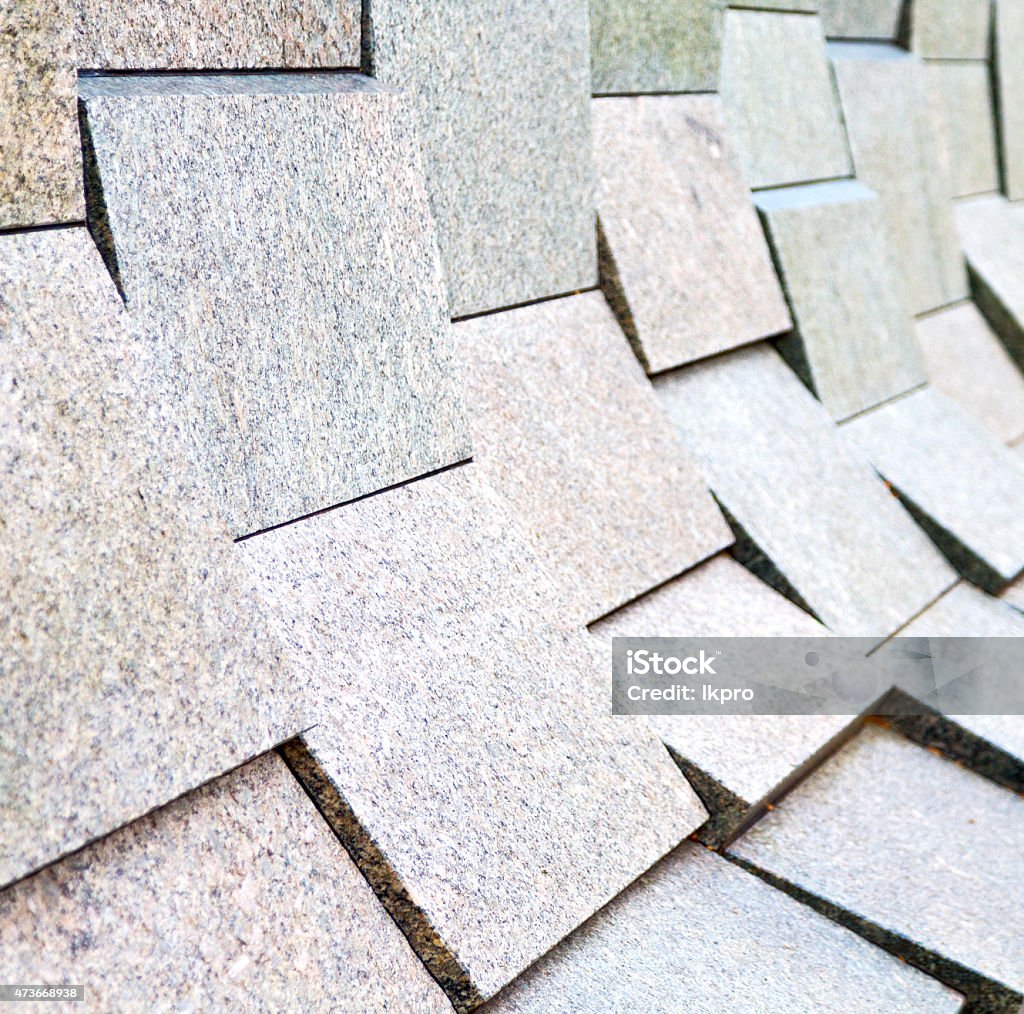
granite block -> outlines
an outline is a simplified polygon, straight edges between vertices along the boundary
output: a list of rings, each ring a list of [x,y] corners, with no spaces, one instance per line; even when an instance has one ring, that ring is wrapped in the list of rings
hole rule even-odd
[[[354,74],[92,77],[80,83],[95,162],[93,225],[109,225],[114,265],[136,328],[155,341],[203,462],[202,478],[215,490],[234,536],[243,536],[355,498],[467,458],[470,448],[459,383],[451,364],[452,344],[436,242],[407,103],[403,97]]]
[[[965,577],[994,592],[1024,570],[1024,468],[1014,454],[958,406],[936,390],[924,389],[868,412],[845,424],[842,431],[868,458],[906,504],[932,538]]]
[[[900,38],[904,4],[904,0],[821,0],[821,16],[826,36],[831,39],[850,39],[861,40],[896,41]]]
[[[821,0],[757,0],[756,4],[751,2],[750,7],[758,10],[784,12],[818,13]],[[738,3],[733,6],[740,7]]]
[[[955,961],[1019,992],[1024,986],[1024,911],[1017,888],[1024,880],[1024,858],[1019,845],[1024,836],[1024,798],[887,731],[869,725],[730,848],[736,855],[949,960]]]
[[[733,541],[728,528],[599,291],[468,320],[455,326],[456,341],[466,382],[475,460],[489,484],[508,501],[511,512],[573,605],[568,618],[584,625],[698,563]]]
[[[689,1014],[718,1014],[723,1011],[767,1011],[808,1014],[825,1011],[864,1012],[957,1012],[960,996],[716,855],[687,842],[540,961],[485,1009],[491,1014],[588,1014],[597,1010],[629,1013],[685,1011]]]
[[[705,819],[706,812],[644,720],[624,722],[610,715],[607,668],[587,632],[546,622],[555,591],[496,494],[481,484],[471,463],[248,540],[241,545],[287,638],[299,675],[319,685],[323,719],[286,756],[426,964],[462,1009],[494,993],[632,881]]]
[[[451,1011],[451,1007],[280,758],[270,753],[190,794],[0,894],[0,968],[21,983],[85,983],[87,1008],[100,1010],[227,1010],[243,1004],[249,1010]]]
[[[825,411],[772,349],[759,345],[656,378],[655,387],[686,442],[704,464],[706,480],[738,530],[740,559],[797,602],[802,602],[831,630],[842,635],[883,638],[904,624],[956,580],[953,571],[874,474],[866,461],[853,453]]]
[[[780,344],[780,350],[835,419],[844,419],[926,382],[902,288],[893,282],[897,269],[879,199],[871,190],[854,180],[782,188],[755,195],[795,321],[795,331]]]
[[[0,734],[0,883],[17,879],[304,729],[307,716],[246,573],[219,515],[196,483],[180,414],[161,380],[152,343],[130,336],[123,307],[85,228],[71,228],[0,236],[0,511],[4,529],[0,557],[0,679],[5,717]]]
[[[853,169],[829,69],[820,19],[803,15],[732,9],[726,13],[720,88],[730,134],[737,148],[749,185],[754,188],[851,176]]]
[[[717,96],[652,96],[599,99],[592,104],[597,171],[602,283],[637,354],[652,373],[789,329],[791,324],[736,156],[725,136],[722,107]]]
[[[0,229],[79,221],[85,216],[76,107],[76,73],[71,51],[71,28],[68,19],[45,0],[17,0],[0,8]]]
[[[1024,377],[976,307],[968,302],[921,319],[916,326],[918,343],[922,351],[927,374],[931,384],[971,415],[1003,443],[1012,443],[1024,436]]]
[[[523,0],[517,3],[402,0],[373,0],[368,11],[368,45],[374,76],[411,94],[415,103],[428,187],[447,275],[452,317],[482,312],[594,286],[597,278],[589,106],[590,94],[588,0]]]
[[[631,94],[649,92],[712,92],[717,88],[722,42],[723,0],[659,0],[653,3],[636,0],[590,0],[591,70],[593,94]]]
[[[994,81],[999,128],[1002,180],[1005,195],[1013,201],[1024,199],[1024,64],[1019,58],[1024,42],[1024,6],[1017,0],[997,0],[994,9]]]
[[[949,204],[950,187],[939,145],[933,100],[927,93],[925,74],[921,61],[893,45],[833,42],[829,47],[858,179],[879,194],[906,286],[908,304],[916,315],[967,297],[967,280]]]
[[[989,58],[990,0],[907,0],[910,44],[911,50],[925,57],[952,59],[985,59]]]
[[[999,190],[1000,181],[994,129],[995,122],[990,85],[990,68],[986,61],[955,62],[929,61],[924,64],[926,82],[932,95],[937,98],[938,134],[949,170],[950,192],[953,197],[963,197]]]

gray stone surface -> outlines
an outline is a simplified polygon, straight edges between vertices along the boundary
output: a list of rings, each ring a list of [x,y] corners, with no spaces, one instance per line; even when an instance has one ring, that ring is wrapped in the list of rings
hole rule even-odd
[[[830,38],[866,40],[895,41],[899,38],[905,0],[820,0],[821,16],[826,36]]]
[[[279,650],[222,521],[195,483],[177,407],[159,381],[150,342],[130,338],[122,305],[87,232],[81,227],[0,237],[0,510],[4,531],[0,554],[0,688],[5,715],[0,738],[0,885],[13,880],[226,770],[306,727],[291,673],[280,665]]]
[[[1002,442],[1012,443],[1024,436],[1024,377],[974,304],[966,303],[920,319],[916,326],[917,340],[922,351],[928,378],[933,386],[958,404]]]
[[[687,842],[539,962],[486,1009],[491,1014],[588,1014],[597,1010],[634,1014],[679,1011],[695,1014],[746,1011],[815,1014],[822,1011],[951,1013],[959,1009],[961,997],[721,858]]]
[[[240,1006],[262,1010],[451,1011],[449,1003],[411,950],[316,809],[276,755],[267,755],[142,819],[0,895],[0,965],[11,979],[27,983],[84,983],[87,1010],[222,1010]]]
[[[999,172],[994,129],[995,122],[990,85],[990,68],[986,61],[953,62],[941,61],[927,61],[924,66],[928,88],[937,101],[939,142],[945,151],[945,160],[949,168],[950,193],[955,198],[995,191],[1000,187]]]
[[[716,90],[721,56],[721,42],[724,0],[658,0],[652,3],[641,0],[590,0],[591,66],[592,90],[595,95],[655,92],[708,92]]]
[[[727,555],[719,555],[590,627],[606,651],[611,652],[611,637],[817,637],[828,636],[825,628]],[[748,805],[759,802],[847,726],[849,719],[844,716],[792,716],[696,715],[692,716],[651,716],[648,721],[673,753],[694,765]]]
[[[735,155],[725,135],[721,103],[717,96],[663,96],[601,99],[593,103],[595,155],[598,175],[598,206],[602,237],[602,281],[615,309],[640,358],[653,373],[788,329],[791,322]]]
[[[492,994],[605,903],[706,819],[704,809],[648,726],[610,716],[606,666],[590,637],[581,629],[557,629],[545,621],[555,592],[496,494],[482,486],[472,463],[248,540],[242,545],[289,643],[300,677],[320,682],[324,720],[288,756],[431,971],[464,1007]]]
[[[1024,45],[1024,6],[1012,0],[1001,0],[995,4],[994,21],[994,76],[998,107],[1003,183],[1006,195],[1012,200],[1024,200],[1024,63],[1019,58]]]
[[[858,446],[927,528],[933,538],[966,577],[994,591],[1024,570],[1024,469],[1017,457],[963,410],[939,392],[927,388],[880,407],[846,423],[842,432]]]
[[[569,619],[584,625],[675,576],[732,542],[731,533],[599,291],[476,318],[454,326],[469,405],[475,460],[490,485],[503,495],[533,546],[572,603]]]
[[[937,128],[921,62],[896,46],[854,43],[834,43],[829,46],[858,179],[879,194],[907,288],[907,298],[913,313],[919,314],[967,297],[967,281],[949,203],[950,190],[937,135]]]
[[[910,45],[912,50],[922,56],[949,59],[988,59],[991,0],[907,0],[909,11]]]
[[[1024,913],[1017,888],[1024,880],[1024,799],[881,728],[869,726],[732,846],[730,851],[842,907],[1018,991],[1024,987]]]
[[[730,133],[739,153],[749,185],[753,188],[819,180],[852,175],[852,165],[828,64],[820,19],[804,15],[730,9],[726,16],[720,87]]]
[[[656,379],[656,389],[687,443],[704,463],[706,478],[716,496],[747,536],[738,550],[750,565],[798,595],[827,627],[842,635],[883,638],[901,626],[955,581],[955,574],[874,474],[866,461],[851,452],[825,411],[772,349],[754,346]],[[742,544],[748,540],[760,555]]]
[[[592,160],[590,142],[588,0],[526,0],[518,3],[397,0],[372,0],[369,25],[373,75],[414,95],[429,191],[448,279],[453,317],[499,308],[596,285]]]
[[[203,459],[205,478],[216,491],[233,535],[242,536],[383,488],[468,457],[470,448],[459,388],[451,363],[451,337],[437,247],[406,100],[357,74],[83,78],[81,86],[119,276],[135,328],[154,339]]]
[[[924,383],[925,377],[902,287],[893,282],[898,270],[878,197],[856,180],[775,189],[756,196],[796,325],[793,333],[779,348],[835,419],[843,419]]]

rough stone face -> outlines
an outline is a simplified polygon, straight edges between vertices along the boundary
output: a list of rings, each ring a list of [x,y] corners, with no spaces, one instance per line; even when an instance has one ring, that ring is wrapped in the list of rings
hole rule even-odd
[[[1024,470],[1016,456],[956,405],[938,391],[920,390],[855,418],[843,426],[843,431],[866,455],[882,476],[891,484],[946,555],[968,579],[995,591],[1024,570]]]
[[[945,160],[949,168],[950,192],[953,197],[964,197],[998,190],[1000,185],[994,129],[995,120],[990,89],[990,69],[987,61],[949,62],[925,62],[925,79],[931,92],[937,99],[939,138],[945,152]]]
[[[918,344],[922,350],[927,374],[932,385],[959,405],[1002,442],[1012,443],[1024,436],[1024,377],[976,307],[968,303],[948,309],[922,319],[916,325]]]
[[[826,56],[820,19],[803,15],[729,9],[726,15],[723,58],[720,87],[731,137],[735,143],[750,186],[755,188],[849,176],[853,171]]]
[[[462,460],[471,453],[458,382],[453,371],[444,287],[415,141],[404,99],[357,75],[84,78],[82,90],[104,207],[92,206],[93,226],[110,225],[116,269],[136,328],[158,346],[205,466],[205,478],[216,491],[234,536],[250,534]]]
[[[1024,63],[1018,58],[1024,46],[1024,6],[1014,0],[1000,0],[995,4],[994,53],[996,90],[997,88],[1003,180],[1006,195],[1012,200],[1024,199]]]
[[[967,282],[949,203],[950,190],[937,138],[932,99],[928,95],[922,62],[895,46],[857,43],[834,43],[829,46],[858,179],[879,194],[905,280],[908,303],[916,315],[967,297]]]
[[[596,285],[593,190],[589,110],[590,87],[587,0],[529,0],[519,3],[403,0],[372,0],[369,38],[374,76],[414,96],[431,204],[437,223],[454,317],[490,310]]]
[[[913,51],[925,57],[949,59],[987,59],[989,54],[990,0],[907,0],[909,7],[910,44]]]
[[[885,730],[869,726],[732,846],[731,852],[879,925],[1020,992],[1024,984],[1024,912],[1016,886],[1024,880],[1024,859],[1017,844],[1024,835],[1024,798]]]
[[[904,0],[821,0],[821,16],[826,36],[830,38],[889,41],[895,41],[899,38],[904,4]]]
[[[266,622],[222,521],[195,482],[176,406],[159,381],[151,344],[130,338],[122,305],[85,228],[8,235],[0,239],[0,506],[4,531],[0,554],[0,687],[5,717],[0,736],[0,885],[13,880],[232,767],[302,729],[307,723]]]
[[[89,1009],[151,1010],[157,997],[162,1008],[208,1010],[232,1008],[243,992],[248,1009],[315,1009],[451,1011],[450,1005],[411,950],[337,840],[279,758],[271,753],[134,823],[0,895],[0,965],[19,982],[84,983]]]
[[[590,0],[591,68],[592,90],[595,95],[653,92],[710,92],[717,88],[721,51],[724,0],[659,0],[653,3],[640,0]]]
[[[462,1008],[491,995],[633,880],[706,818],[701,805],[645,721],[624,723],[610,714],[606,665],[586,632],[549,626],[552,591],[527,543],[521,540],[496,494],[478,485],[475,465],[466,465],[254,538],[242,544],[275,616],[282,622],[298,672],[321,686],[322,720],[288,757],[421,957]]]
[[[955,574],[863,460],[852,453],[828,416],[773,350],[754,346],[656,379],[656,389],[688,446],[700,457],[711,489],[742,533],[736,552],[749,567],[805,603],[828,628],[841,635],[883,638],[905,623],[955,581]]]
[[[796,325],[794,332],[779,348],[835,419],[843,419],[926,382],[902,288],[892,282],[897,270],[878,196],[854,180],[769,190],[756,196]]]
[[[722,1011],[783,1011],[804,1014],[827,1010],[858,1012],[956,1012],[961,1004],[958,995],[716,855],[687,842],[542,959],[486,1009],[492,1014],[544,1014],[556,1010],[570,1014],[612,1010],[630,1014],[653,1011],[686,1011],[695,1014],[717,1014]]]
[[[531,543],[572,603],[569,619],[584,625],[698,563],[731,542],[731,533],[600,294],[595,292],[465,321],[454,327],[466,384],[476,462],[491,486],[504,496]]]
[[[791,323],[739,166],[724,132],[721,103],[717,96],[651,96],[636,98],[605,98],[593,102],[594,138],[597,169],[603,285],[637,353],[652,373],[789,329]]]

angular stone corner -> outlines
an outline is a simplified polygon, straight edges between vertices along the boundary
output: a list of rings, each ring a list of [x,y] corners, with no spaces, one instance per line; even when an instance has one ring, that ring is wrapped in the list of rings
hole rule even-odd
[[[910,46],[914,52],[924,57],[947,59],[987,59],[989,54],[990,12],[992,5],[989,0],[907,0]]]
[[[133,327],[154,341],[199,451],[205,480],[216,492],[235,537],[283,523],[465,459],[470,452],[433,225],[405,98],[357,74],[84,78],[81,87],[96,171],[89,196],[94,210],[100,194]]]
[[[337,840],[279,758],[270,753],[121,830],[0,895],[0,964],[9,976],[25,983],[84,983],[89,1009],[151,1010],[154,1000],[182,1009],[216,1010],[237,1006],[243,989],[247,1006],[263,1009],[314,1009],[451,1011],[446,998],[411,950]]]
[[[885,638],[955,582],[955,573],[874,474],[867,461],[852,453],[826,412],[772,349],[754,346],[656,378],[655,387],[686,442],[704,464],[706,482],[742,530],[751,567],[782,578],[830,630],[841,635]]]
[[[482,486],[472,463],[248,540],[241,546],[290,645],[299,671],[321,688],[322,720],[288,757],[415,948],[461,1009],[495,993],[705,820],[705,810],[645,722],[624,722],[610,715],[607,669],[585,631],[556,628],[547,622],[554,591],[496,494]]]
[[[711,92],[716,90],[721,58],[724,0],[610,0],[590,0],[591,73],[593,94],[631,94],[649,92]]]
[[[738,150],[748,184],[753,188],[814,181],[852,175],[853,169],[829,69],[820,19],[806,15],[730,9],[726,15],[720,88],[730,134]]]
[[[1024,199],[1024,65],[1019,56],[1024,47],[1024,10],[1019,3],[998,2],[995,6],[994,21],[994,76],[998,117],[1003,188],[1007,197],[1014,201]]]
[[[716,96],[650,96],[600,99],[593,102],[594,146],[598,175],[598,207],[603,245],[602,282],[648,371],[657,372],[789,329],[791,322],[739,166],[724,130],[721,102]]]
[[[6,716],[0,736],[0,855],[0,885],[14,880],[292,736],[308,724],[288,670],[224,524],[195,480],[178,407],[162,382],[149,341],[130,336],[124,309],[85,228],[10,235],[0,238],[0,354],[3,486],[0,501],[5,533],[1,541],[0,674]]]
[[[832,43],[829,50],[842,103],[842,109],[859,180],[878,193],[900,265],[911,311],[917,315],[967,297],[967,281],[949,203],[950,187],[940,149],[932,97],[928,96],[922,62],[896,46],[855,43]]]
[[[476,462],[486,481],[508,501],[512,515],[532,537],[533,548],[573,603],[568,619],[583,626],[710,556],[731,542],[731,533],[600,293],[590,293],[464,321],[454,326],[467,393]]]
[[[588,0],[523,0],[515,4],[437,0],[429,5],[402,0],[373,0],[370,10],[368,47],[375,77],[408,93],[415,103],[428,189],[447,275],[452,316],[462,316],[592,287],[597,281],[589,107],[590,98]]]
[[[895,43],[900,38],[905,0],[821,0],[821,17],[826,36],[831,39],[875,40]]]
[[[853,180],[776,189],[759,193],[754,198],[764,221],[794,319],[796,329],[779,346],[834,418],[841,420],[923,384],[925,378],[902,288],[894,280],[898,272],[878,197],[860,183]]]

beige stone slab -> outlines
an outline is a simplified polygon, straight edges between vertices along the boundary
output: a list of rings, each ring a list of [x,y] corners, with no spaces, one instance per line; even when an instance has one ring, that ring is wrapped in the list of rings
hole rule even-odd
[[[702,461],[709,486],[744,534],[736,551],[751,567],[806,604],[827,627],[840,635],[884,638],[909,620],[955,581],[955,574],[873,472],[865,459],[854,454],[825,411],[771,348],[755,346],[656,378],[656,389],[686,442]]]
[[[480,484],[472,463],[256,537],[241,544],[290,646],[299,673],[320,685],[323,719],[288,756],[427,965],[462,1007],[490,996],[639,875],[705,819],[705,811],[647,724],[611,717],[608,670],[585,630],[557,629],[546,621],[555,591],[496,494]]]
[[[963,304],[920,319],[916,326],[917,339],[922,350],[927,374],[932,386],[957,403],[1003,443],[1012,443],[1024,436],[1024,377],[974,304]]]
[[[797,14],[732,9],[727,11],[720,88],[730,134],[738,150],[748,184],[754,188],[852,176],[852,165],[829,68],[820,18]]]
[[[204,478],[215,491],[235,537],[248,535],[463,460],[471,453],[459,382],[455,375],[442,272],[408,104],[403,97],[355,74],[109,77],[84,79],[81,86],[98,175],[92,191],[102,195],[119,277],[135,328],[155,341],[201,455]],[[98,208],[93,209],[97,229],[104,224]]]
[[[725,133],[721,102],[717,96],[660,96],[598,99],[593,104],[594,137],[598,182],[598,207],[602,239],[602,282],[639,356],[653,373],[789,329],[791,322],[733,149]]]
[[[900,37],[904,0],[821,0],[821,16],[826,36],[833,39],[875,40],[896,42]]]
[[[298,1011],[317,1009],[451,1011],[450,1005],[383,909],[339,842],[279,758],[271,753],[221,778],[0,894],[0,964],[9,977],[23,983],[76,983],[85,985],[85,1010],[211,1010],[236,1008],[242,995],[247,1009]]]
[[[454,327],[467,394],[476,463],[488,481],[508,501],[512,513],[574,607],[568,618],[585,625],[729,545],[732,536],[689,454],[660,405],[600,292],[595,292],[468,320]]]
[[[257,754],[305,727],[308,714],[231,541],[226,526],[196,481],[178,407],[162,383],[151,343],[130,336],[122,304],[84,227],[8,235],[0,238],[0,509],[4,531],[0,549],[0,688],[5,714],[0,740],[0,885],[16,879]]]
[[[949,204],[950,187],[939,144],[932,96],[928,95],[922,62],[894,45],[832,42],[829,48],[858,179],[879,194],[905,281],[907,299],[913,313],[920,314],[967,297],[967,279]]]
[[[1024,42],[1024,7],[1019,0],[997,0],[994,7],[994,77],[998,108],[1003,184],[1007,197],[1014,201],[1024,199],[1024,64],[1019,58]]]
[[[989,55],[990,14],[991,4],[988,0],[907,0],[908,4],[910,45],[913,51],[923,56],[950,59],[987,59]]]

